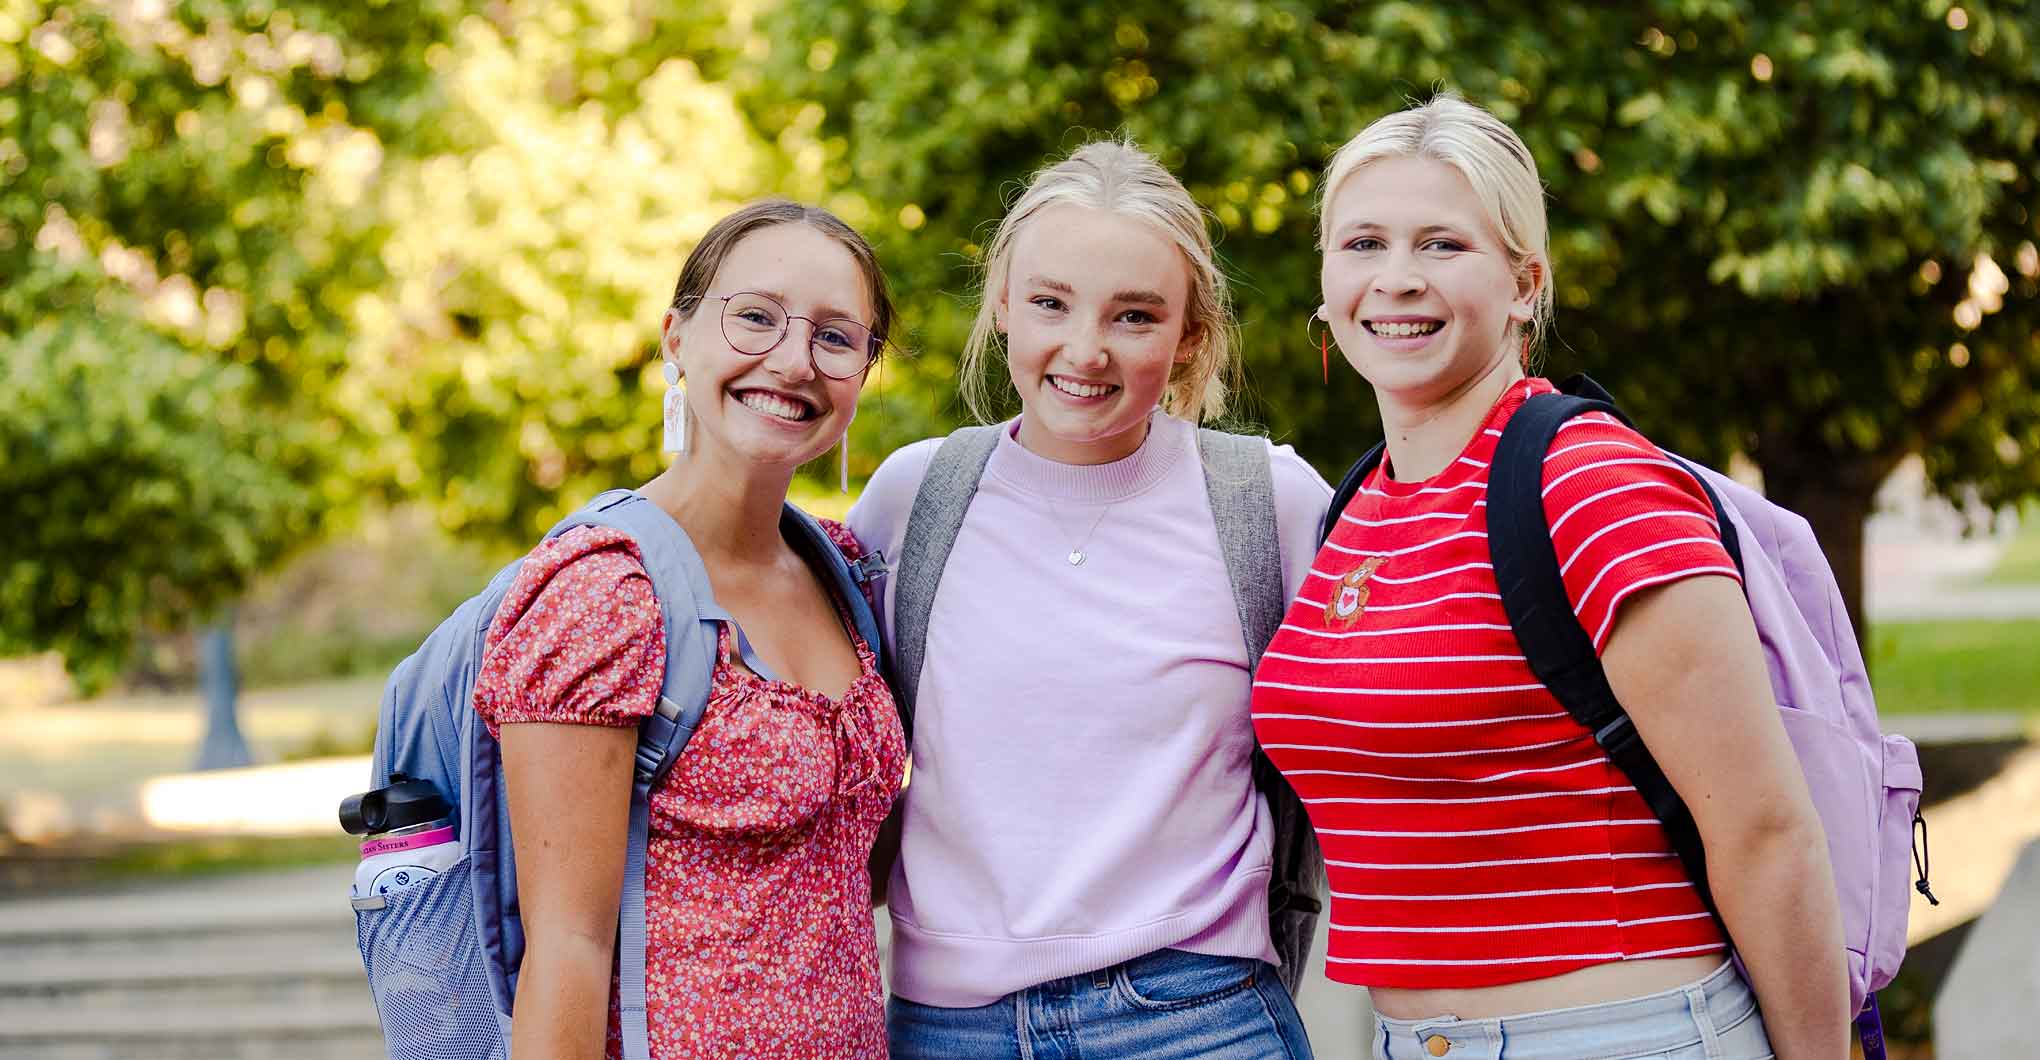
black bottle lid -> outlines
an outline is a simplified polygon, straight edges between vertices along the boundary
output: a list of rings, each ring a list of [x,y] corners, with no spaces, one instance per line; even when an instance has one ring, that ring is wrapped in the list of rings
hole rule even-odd
[[[387,787],[348,797],[340,803],[339,817],[342,828],[350,834],[375,834],[433,822],[450,816],[451,806],[431,782],[397,773],[391,776],[392,783]]]

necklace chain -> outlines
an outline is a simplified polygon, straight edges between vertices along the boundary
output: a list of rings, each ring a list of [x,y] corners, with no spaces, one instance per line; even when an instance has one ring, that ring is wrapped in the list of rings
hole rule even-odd
[[[1089,539],[1117,503],[1115,501],[1105,505],[1094,519],[1089,528],[1071,546],[1066,558],[1067,562],[1074,567],[1081,567],[1087,562],[1088,556],[1084,549]],[[1051,501],[1049,505],[1051,516],[1058,529],[1067,537],[1067,530],[1063,523],[1060,511]]]

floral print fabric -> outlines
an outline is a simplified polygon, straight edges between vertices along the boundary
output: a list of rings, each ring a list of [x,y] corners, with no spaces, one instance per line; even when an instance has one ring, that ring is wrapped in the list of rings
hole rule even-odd
[[[725,623],[703,723],[652,796],[647,872],[647,989],[652,1058],[884,1058],[884,1005],[870,905],[867,860],[877,831],[902,783],[907,750],[898,717],[870,646],[854,635],[860,674],[839,699],[752,673],[734,657],[732,628]],[[654,709],[663,675],[665,642],[661,616],[640,558],[626,534],[586,527],[542,545],[527,558],[488,635],[473,705],[493,733],[503,724],[538,722],[632,726]],[[621,1057],[615,987],[612,982],[608,1056]],[[831,535],[853,560],[860,553],[847,531],[828,523]]]

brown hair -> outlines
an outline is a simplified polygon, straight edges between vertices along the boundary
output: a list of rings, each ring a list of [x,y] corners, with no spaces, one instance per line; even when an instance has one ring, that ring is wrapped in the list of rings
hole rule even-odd
[[[888,342],[895,315],[884,274],[873,248],[861,234],[827,209],[780,199],[767,199],[748,204],[715,222],[691,251],[681,271],[670,306],[684,319],[692,316],[727,256],[745,237],[759,230],[782,224],[805,224],[842,245],[851,255],[863,275],[874,316],[869,328],[882,349]]]

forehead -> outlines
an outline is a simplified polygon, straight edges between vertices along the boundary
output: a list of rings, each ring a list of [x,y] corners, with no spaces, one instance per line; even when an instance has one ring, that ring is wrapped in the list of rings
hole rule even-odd
[[[770,292],[782,297],[793,313],[828,310],[869,322],[873,313],[866,275],[849,249],[838,240],[804,223],[782,223],[748,232],[732,247],[718,267],[709,294],[725,295],[738,291]]]
[[[1010,275],[1016,283],[1037,276],[1070,286],[1080,293],[1142,289],[1157,291],[1179,306],[1187,298],[1190,276],[1188,261],[1173,241],[1150,223],[1118,213],[1074,204],[1059,204],[1041,210],[1025,222],[1014,238]]]
[[[1354,171],[1333,194],[1329,210],[1329,226],[1334,235],[1346,227],[1364,225],[1403,228],[1443,225],[1495,233],[1495,225],[1486,208],[1460,169],[1436,159],[1420,157],[1396,157],[1377,160]]]

